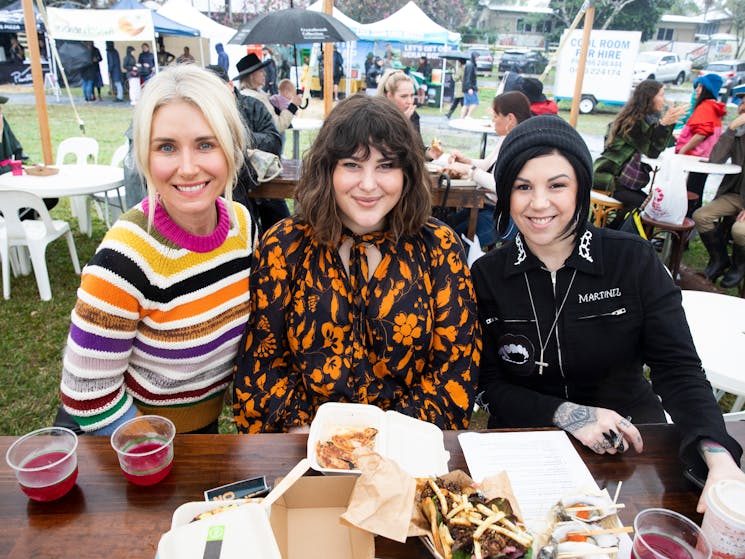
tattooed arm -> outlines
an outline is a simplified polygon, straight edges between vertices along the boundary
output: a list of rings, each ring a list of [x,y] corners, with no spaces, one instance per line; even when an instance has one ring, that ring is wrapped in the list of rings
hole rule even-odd
[[[639,454],[644,448],[642,438],[638,430],[629,419],[624,418],[612,410],[576,404],[572,402],[564,402],[557,409],[553,418],[554,425],[570,433],[583,444],[599,454],[608,453],[613,454],[632,445]],[[604,435],[612,431],[616,432],[622,438],[618,448],[604,446],[603,442],[607,439]]]
[[[698,446],[699,451],[708,468],[708,473],[705,485],[697,506],[697,512],[702,513],[706,510],[705,495],[711,485],[721,480],[728,479],[735,479],[745,482],[745,474],[737,464],[727,449],[720,444],[709,439],[700,439]]]

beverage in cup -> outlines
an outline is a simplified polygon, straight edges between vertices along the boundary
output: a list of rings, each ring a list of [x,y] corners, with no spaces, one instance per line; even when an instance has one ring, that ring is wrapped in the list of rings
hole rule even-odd
[[[133,418],[120,425],[111,436],[111,444],[117,453],[120,466],[125,477],[134,484],[145,486],[156,484],[166,477],[172,468],[173,456],[173,441],[176,431],[174,424],[169,420],[163,417],[152,415],[146,415]]]
[[[76,483],[78,472],[76,451],[78,442],[76,434],[71,430],[61,427],[51,427],[36,430],[18,439],[11,445],[6,454],[6,462],[13,469],[22,490],[30,499],[38,501],[50,501],[58,499],[68,493]]]
[[[711,559],[712,555],[711,546],[708,540],[699,527],[689,519],[673,511],[659,508],[652,508],[641,511],[634,520],[634,536],[631,555],[633,559]]]
[[[22,165],[22,161],[20,160],[12,160],[10,161],[11,171],[12,175],[16,176],[20,176],[23,174]]]
[[[722,480],[713,485],[705,496],[707,509],[702,522],[702,530],[709,540],[712,546],[712,557],[718,559],[736,559],[745,557],[745,483],[737,480]]]

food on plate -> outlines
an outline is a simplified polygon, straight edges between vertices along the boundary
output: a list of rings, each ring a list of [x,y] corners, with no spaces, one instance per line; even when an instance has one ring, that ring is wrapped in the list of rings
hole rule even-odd
[[[378,429],[371,427],[341,427],[327,440],[318,442],[316,446],[316,458],[319,466],[323,468],[345,470],[352,470],[357,469],[357,456],[373,452]]]
[[[191,522],[202,520],[223,512],[234,509],[240,506],[243,503],[231,503],[226,505],[220,506],[210,510],[202,512],[194,517]]]
[[[471,486],[466,486],[439,478],[429,478],[425,480],[419,480],[418,504],[428,522],[432,541],[435,548],[444,559],[484,559],[493,558],[516,559],[525,555],[533,543],[533,537],[527,532],[514,514],[508,499],[504,498],[487,499],[482,493]]]
[[[618,508],[622,508],[622,505],[614,504],[609,497],[603,495],[581,494],[564,497],[555,507],[555,514],[558,520],[568,521],[569,520],[575,520],[583,522],[596,522],[610,516],[615,515]]]
[[[430,146],[432,150],[437,150],[435,151],[441,152],[443,151],[442,147],[442,143],[440,139],[435,137],[431,141],[431,142]]]
[[[611,548],[607,549],[588,542],[575,542],[571,541],[558,544],[544,546],[538,553],[537,559],[572,559],[576,558],[587,559],[610,559],[611,555],[617,552],[618,548]]]

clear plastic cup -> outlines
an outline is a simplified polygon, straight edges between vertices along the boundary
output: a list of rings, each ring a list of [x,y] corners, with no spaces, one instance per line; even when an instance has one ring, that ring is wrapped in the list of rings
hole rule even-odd
[[[671,510],[656,508],[650,508],[639,512],[634,521],[634,536],[631,555],[632,559],[710,559],[712,555],[711,545],[699,526],[684,516]]]
[[[147,486],[156,484],[166,477],[172,468],[173,456],[173,441],[176,431],[174,424],[166,418],[152,415],[134,417],[118,427],[111,436],[111,445],[117,453],[120,466],[125,477],[131,482],[138,485]]]
[[[33,431],[15,441],[6,452],[6,462],[13,469],[22,490],[30,499],[38,501],[51,501],[60,498],[69,492],[76,483],[78,472],[76,451],[79,440],[73,431],[62,427],[49,427]]]

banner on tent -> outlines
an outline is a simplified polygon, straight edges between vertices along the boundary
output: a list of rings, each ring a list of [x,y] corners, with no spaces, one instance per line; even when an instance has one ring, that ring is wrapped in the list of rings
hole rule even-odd
[[[51,7],[47,9],[49,24],[49,33],[54,39],[73,40],[144,41],[152,41],[154,37],[154,29],[151,11],[147,9],[137,10],[76,10],[55,8]]]

